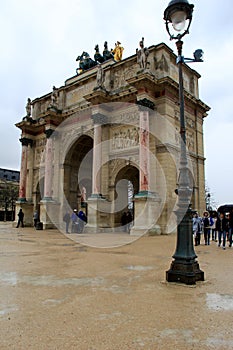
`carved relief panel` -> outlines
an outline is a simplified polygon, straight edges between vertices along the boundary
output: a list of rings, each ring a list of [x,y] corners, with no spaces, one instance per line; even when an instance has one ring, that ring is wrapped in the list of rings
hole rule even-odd
[[[112,151],[120,150],[129,148],[136,147],[139,145],[139,132],[137,127],[131,126],[120,126],[122,127],[114,128],[111,132],[111,147]]]

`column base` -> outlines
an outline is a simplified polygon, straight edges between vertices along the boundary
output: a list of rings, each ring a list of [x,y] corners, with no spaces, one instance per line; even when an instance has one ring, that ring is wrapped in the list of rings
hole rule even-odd
[[[32,202],[29,202],[25,200],[22,200],[25,198],[19,198],[21,199],[16,202],[16,209],[15,220],[13,223],[13,227],[15,227],[17,226],[18,218],[18,213],[21,208],[24,214],[24,226],[27,227],[32,227],[33,225],[33,216],[34,206]]]
[[[148,191],[141,191],[135,196],[134,201],[135,209],[134,224],[130,231],[130,235],[138,236],[142,236],[146,234],[152,233],[161,234],[161,231],[159,226],[157,223],[159,217],[161,213],[161,201],[157,193],[152,192]]]
[[[18,198],[17,202],[19,203],[23,203],[27,202],[26,198]]]
[[[53,197],[44,197],[41,201],[41,203],[52,202],[53,202],[55,201],[51,198]]]
[[[43,224],[43,229],[48,229],[59,228],[60,224],[62,220],[59,215],[60,209],[60,204],[56,202],[50,198],[43,198],[40,203],[40,220]]]
[[[167,282],[174,282],[181,283],[189,285],[194,285],[198,281],[204,281],[204,271],[200,270],[198,262],[194,260],[190,261],[174,260],[171,264],[170,270],[166,271],[166,278]]]
[[[110,227],[109,222],[109,210],[108,206],[111,205],[106,200],[106,199],[99,194],[92,194],[88,199],[88,221],[86,226],[85,227],[85,231],[95,233],[99,232],[103,229],[109,228]]]

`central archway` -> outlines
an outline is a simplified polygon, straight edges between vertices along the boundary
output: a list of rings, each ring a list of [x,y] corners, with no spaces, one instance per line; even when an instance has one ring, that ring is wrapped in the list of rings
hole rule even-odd
[[[81,209],[81,203],[87,199],[92,193],[92,175],[93,153],[93,140],[90,136],[82,135],[72,146],[66,156],[64,164],[64,193],[67,201],[69,205],[72,209]]]
[[[115,179],[115,206],[114,210],[115,216],[115,227],[122,226],[122,217],[125,212],[129,211],[132,216],[132,221],[134,217],[134,197],[139,191],[139,170],[135,166],[131,165],[127,165],[118,172]]]

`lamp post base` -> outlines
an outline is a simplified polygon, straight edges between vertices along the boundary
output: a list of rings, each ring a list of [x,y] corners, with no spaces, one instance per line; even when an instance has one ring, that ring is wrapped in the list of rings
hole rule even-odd
[[[204,281],[204,271],[200,270],[198,262],[194,260],[190,261],[174,260],[171,264],[170,270],[166,271],[166,280],[169,282],[174,282],[183,283],[188,285],[192,285],[196,284],[197,281]]]

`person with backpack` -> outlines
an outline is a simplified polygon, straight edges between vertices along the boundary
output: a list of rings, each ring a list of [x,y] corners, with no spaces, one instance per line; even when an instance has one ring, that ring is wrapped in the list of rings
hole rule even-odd
[[[78,232],[76,233],[82,233],[84,229],[84,226],[87,222],[87,218],[85,214],[81,209],[78,213]]]

